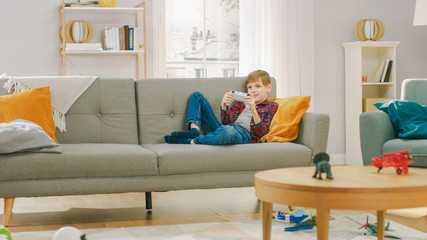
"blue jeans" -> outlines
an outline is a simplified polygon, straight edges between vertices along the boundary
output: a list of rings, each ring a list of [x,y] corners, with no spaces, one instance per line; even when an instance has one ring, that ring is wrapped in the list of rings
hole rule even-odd
[[[215,145],[244,144],[249,143],[253,140],[249,132],[244,130],[241,126],[235,124],[223,125],[220,122],[217,117],[216,117],[210,104],[203,94],[199,92],[195,92],[190,95],[187,116],[187,128],[190,129],[190,124],[193,123],[200,127],[202,125],[208,135],[201,135],[194,139],[194,143],[198,144]]]

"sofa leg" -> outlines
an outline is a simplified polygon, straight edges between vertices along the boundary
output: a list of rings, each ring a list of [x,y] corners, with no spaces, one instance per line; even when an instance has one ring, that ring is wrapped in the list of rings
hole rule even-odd
[[[10,220],[14,203],[15,198],[4,198],[4,210],[3,221],[3,225],[7,227],[10,223]]]
[[[146,208],[147,213],[150,214],[152,211],[152,199],[151,192],[145,192]]]

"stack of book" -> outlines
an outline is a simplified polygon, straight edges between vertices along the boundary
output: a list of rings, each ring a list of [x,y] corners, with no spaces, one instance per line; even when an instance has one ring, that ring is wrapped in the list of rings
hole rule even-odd
[[[66,43],[65,50],[68,51],[99,51],[103,50],[102,45],[101,43]]]
[[[136,50],[135,44],[138,42],[137,35],[138,28],[134,28],[127,26],[129,25],[125,25],[122,27],[106,27],[103,32],[104,51],[105,50]]]
[[[78,1],[76,2],[72,2],[64,3],[64,6],[67,7],[99,7],[99,1],[88,1],[84,2],[82,1]]]
[[[379,61],[375,72],[374,77],[372,82],[389,82],[393,63],[393,60],[389,59],[385,59],[384,61]]]

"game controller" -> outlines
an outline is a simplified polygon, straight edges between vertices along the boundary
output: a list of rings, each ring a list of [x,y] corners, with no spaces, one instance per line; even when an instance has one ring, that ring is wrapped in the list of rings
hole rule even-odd
[[[246,93],[235,91],[234,90],[230,92],[233,94],[235,100],[240,102],[244,102],[245,101],[245,97],[250,96],[248,93]],[[246,109],[250,110],[250,106],[251,105],[247,104],[245,105]],[[228,107],[231,104],[227,104]]]

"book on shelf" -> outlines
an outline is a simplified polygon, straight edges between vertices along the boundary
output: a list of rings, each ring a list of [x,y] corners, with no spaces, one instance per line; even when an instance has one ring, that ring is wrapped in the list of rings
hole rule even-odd
[[[102,45],[101,43],[66,43],[65,48],[66,51],[96,51],[94,50],[98,51],[103,50]]]
[[[386,74],[384,80],[384,82],[388,82],[390,81],[390,77],[393,63],[393,60],[389,60],[387,69]]]
[[[129,25],[124,25],[123,27],[125,31],[125,49],[123,50],[129,50]]]
[[[384,63],[384,66],[382,71],[380,81],[378,82],[382,82],[380,83],[384,82],[384,81],[387,71],[390,59],[386,59]]]
[[[121,34],[119,35],[121,40],[120,44],[121,48],[121,50],[124,50],[125,48],[125,37],[126,39],[125,34],[125,30],[122,26],[122,28],[120,28],[120,32]]]
[[[117,37],[114,37],[114,42],[115,50],[123,50],[121,49],[120,49],[119,34],[119,29],[118,27],[114,27],[113,30],[113,34],[115,35],[112,35]]]
[[[376,70],[373,76],[372,82],[380,82],[381,80],[381,76],[384,68],[385,62],[386,61],[379,61],[377,65]]]
[[[122,27],[105,27],[103,31],[103,42],[104,50],[117,50],[115,51],[124,50],[137,50],[138,48],[136,44],[138,40],[137,34],[138,28],[129,27],[129,25],[125,25]]]
[[[375,72],[373,76],[372,82],[377,82],[382,83],[391,81],[390,80],[391,73],[393,62],[394,61],[390,59],[386,59],[383,61],[378,62]]]
[[[102,35],[103,45],[104,46],[103,49],[106,50],[111,50],[109,45],[109,41],[106,40],[109,38],[108,33],[109,35],[108,28],[109,27],[105,27],[103,31],[102,32],[103,37]]]
[[[134,28],[129,28],[129,50],[134,50]]]

